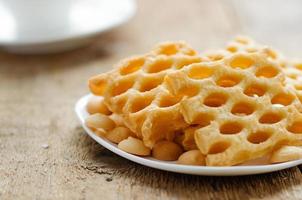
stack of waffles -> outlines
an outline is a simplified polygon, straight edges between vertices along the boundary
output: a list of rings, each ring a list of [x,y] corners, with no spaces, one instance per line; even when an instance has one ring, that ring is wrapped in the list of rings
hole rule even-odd
[[[117,144],[119,148],[130,153],[143,156],[152,156],[161,160],[177,160],[181,164],[216,166],[231,166],[241,164],[251,160],[263,157],[268,157],[270,162],[274,163],[287,161],[301,158],[302,120],[302,64],[288,60],[276,51],[270,48],[256,43],[249,38],[237,37],[222,49],[200,54],[184,42],[169,42],[160,44],[147,54],[128,58],[118,63],[111,71],[92,77],[89,81],[90,91],[96,96],[87,104],[87,110],[91,115],[87,118],[86,123],[95,133]]]

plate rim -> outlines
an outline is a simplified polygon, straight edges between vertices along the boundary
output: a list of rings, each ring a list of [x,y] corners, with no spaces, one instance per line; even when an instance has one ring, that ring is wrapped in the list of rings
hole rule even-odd
[[[76,102],[75,107],[75,111],[80,122],[82,126],[86,133],[98,143],[110,151],[124,158],[139,164],[161,170],[179,173],[195,175],[212,176],[237,176],[259,174],[273,172],[297,166],[302,164],[302,159],[281,163],[265,165],[238,166],[200,166],[182,165],[171,163],[167,161],[159,161],[150,159],[150,157],[142,157],[130,154],[117,148],[115,144],[103,138],[96,135],[85,125],[84,120],[84,116],[82,113],[89,98],[94,95],[88,94],[83,96]]]

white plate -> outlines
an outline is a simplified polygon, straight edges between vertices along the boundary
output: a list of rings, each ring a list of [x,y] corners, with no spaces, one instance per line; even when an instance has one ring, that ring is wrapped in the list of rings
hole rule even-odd
[[[280,170],[296,166],[302,164],[302,159],[300,160],[292,161],[284,163],[277,164],[263,165],[254,165],[262,161],[258,159],[258,160],[254,162],[249,162],[250,165],[241,166],[221,167],[197,166],[178,165],[173,162],[162,161],[156,160],[150,157],[141,157],[133,155],[118,149],[116,144],[112,143],[109,141],[94,134],[85,124],[85,118],[89,115],[86,110],[86,105],[91,95],[86,95],[77,101],[75,108],[76,113],[81,123],[87,134],[97,142],[106,148],[114,153],[119,155],[127,159],[140,164],[154,168],[173,172],[198,175],[217,176],[224,176],[247,175],[258,174],[271,172]]]
[[[24,1],[16,0],[0,0],[0,46],[10,51],[21,53],[44,53],[61,51],[74,48],[91,42],[94,36],[109,30],[125,22],[133,16],[136,10],[136,4],[134,0],[28,0]]]

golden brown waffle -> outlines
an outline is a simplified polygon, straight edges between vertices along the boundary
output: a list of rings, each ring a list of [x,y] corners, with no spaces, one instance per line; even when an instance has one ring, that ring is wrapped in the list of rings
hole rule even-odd
[[[286,63],[286,67],[282,70],[285,72],[286,76],[286,86],[291,89],[294,90],[300,101],[302,104],[302,62],[300,61],[289,61]]]
[[[226,45],[225,49],[213,51],[206,52],[204,56],[210,60],[218,60],[237,52],[245,52],[249,53],[256,52],[260,52],[267,56],[267,58],[274,62],[276,62],[284,69],[282,69],[285,75],[285,83],[286,87],[294,89],[296,93],[302,103],[302,60],[296,60],[286,59],[281,53],[270,47],[262,45],[256,42],[250,38],[242,36],[238,36]]]
[[[267,58],[273,60],[278,61],[279,65],[282,67],[284,67],[285,63],[285,59],[283,55],[279,52],[272,48],[268,46],[262,45],[247,37],[242,36],[238,36],[228,43],[226,47],[226,50],[231,53],[240,52],[245,52],[249,53],[258,52],[262,52],[267,55]]]
[[[222,58],[220,60],[212,62],[203,62],[189,65],[177,71],[171,72],[165,79],[167,86],[173,95],[183,96],[184,98],[180,103],[180,110],[184,117],[186,123],[197,126],[198,128],[195,133],[195,141],[202,153],[206,155],[206,161],[207,165],[216,166],[226,166],[235,165],[267,154],[282,144],[289,144],[298,142],[302,137],[302,122],[301,105],[293,90],[284,87],[284,80],[285,78],[279,65],[267,58],[267,55],[259,52],[251,53],[238,52]]]
[[[163,139],[172,140],[174,137],[175,130],[181,129],[188,126],[179,111],[179,105],[180,97],[171,95],[163,83],[166,74],[179,69],[189,64],[201,62],[202,58],[196,55],[196,52],[186,44],[181,41],[176,43],[164,43],[157,46],[154,50],[147,54],[126,59],[122,61],[111,71],[94,77],[89,80],[89,85],[91,92],[97,95],[103,95],[105,99],[106,104],[112,112],[121,115],[125,121],[126,126],[136,133],[138,138],[141,138],[148,147],[152,147],[156,141]]]
[[[282,69],[285,74],[285,83],[286,87],[291,88],[296,92],[296,94],[301,102],[302,102],[302,61],[300,60],[295,60],[287,59],[279,52],[271,48],[257,43],[251,39],[247,37],[244,37],[240,36],[242,37],[237,37],[227,45],[226,49],[229,53],[235,50],[235,52],[262,52],[267,55],[268,58],[278,63],[283,69]]]

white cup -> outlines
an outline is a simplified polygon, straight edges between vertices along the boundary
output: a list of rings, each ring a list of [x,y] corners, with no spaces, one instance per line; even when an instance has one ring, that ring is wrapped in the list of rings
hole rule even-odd
[[[46,31],[48,35],[51,34],[55,35],[59,32],[69,29],[67,20],[61,20],[67,18],[72,5],[78,0],[6,0],[2,0],[2,2],[9,11],[11,15],[16,23],[16,28],[18,28],[18,33],[23,33],[26,37],[31,36],[35,39],[39,38],[43,38],[43,33],[44,35]],[[18,35],[18,38],[22,38],[22,35]]]

